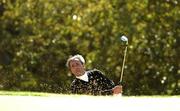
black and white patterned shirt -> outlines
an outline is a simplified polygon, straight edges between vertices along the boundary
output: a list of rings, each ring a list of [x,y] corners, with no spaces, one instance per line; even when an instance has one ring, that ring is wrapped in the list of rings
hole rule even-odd
[[[76,78],[75,79],[72,83],[71,86],[71,92],[74,94],[79,94],[96,95],[112,95],[112,88],[116,87],[115,86],[115,84],[110,80],[106,77],[105,77],[101,71],[94,69],[96,70],[93,70],[87,71],[88,79],[88,81],[84,81],[80,79]]]

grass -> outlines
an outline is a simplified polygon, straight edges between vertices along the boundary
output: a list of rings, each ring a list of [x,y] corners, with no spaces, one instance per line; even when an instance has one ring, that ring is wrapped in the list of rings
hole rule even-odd
[[[54,95],[58,96],[60,94],[51,93],[37,92],[33,92],[23,91],[25,92],[21,91],[0,91],[0,95],[4,95],[15,96],[54,96],[52,95],[56,96]]]
[[[50,93],[28,92],[3,91],[0,91],[0,111],[85,111],[83,110],[90,111],[112,111],[116,110],[123,111],[137,111],[135,110],[142,111],[180,111],[180,105],[179,107],[180,100],[180,96],[132,96],[128,97],[124,96],[97,96],[75,95],[67,95]]]

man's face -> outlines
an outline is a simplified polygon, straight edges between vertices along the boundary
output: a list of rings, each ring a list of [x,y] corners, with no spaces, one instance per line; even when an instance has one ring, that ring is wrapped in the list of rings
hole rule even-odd
[[[84,74],[85,70],[84,65],[78,60],[71,60],[69,64],[70,69],[72,73],[76,76],[80,76]]]

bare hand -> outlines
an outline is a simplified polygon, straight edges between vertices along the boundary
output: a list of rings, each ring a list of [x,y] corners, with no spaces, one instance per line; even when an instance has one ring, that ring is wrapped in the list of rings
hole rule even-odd
[[[115,94],[119,94],[122,93],[122,86],[120,85],[115,86],[112,90],[114,95]]]

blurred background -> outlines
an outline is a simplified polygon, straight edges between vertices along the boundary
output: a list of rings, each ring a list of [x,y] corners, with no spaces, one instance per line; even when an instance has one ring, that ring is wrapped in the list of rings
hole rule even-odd
[[[124,51],[125,47],[121,42],[120,37],[125,34],[129,39],[129,43],[125,67],[123,81],[124,95],[180,95],[180,10],[180,4],[179,0],[0,0],[0,90],[15,91],[28,91],[47,92],[69,94],[70,85],[74,77],[70,73],[65,65],[67,60],[70,55],[81,54],[85,57],[87,69],[93,69],[95,68],[101,70],[105,75],[116,83],[118,83],[120,76]]]

